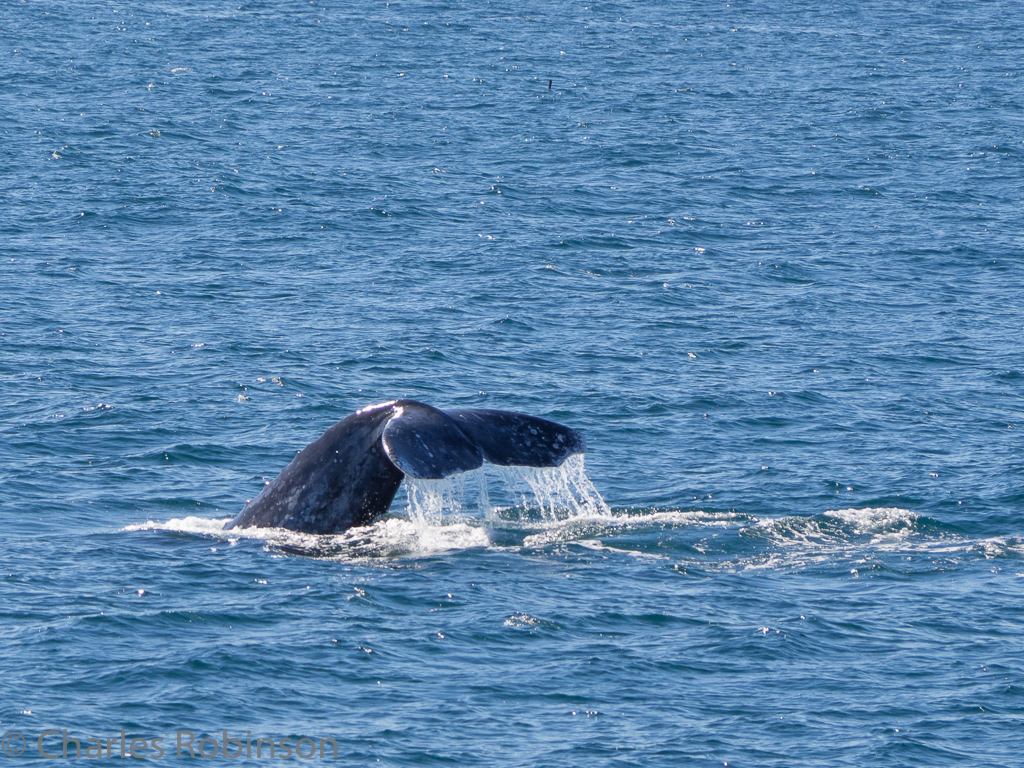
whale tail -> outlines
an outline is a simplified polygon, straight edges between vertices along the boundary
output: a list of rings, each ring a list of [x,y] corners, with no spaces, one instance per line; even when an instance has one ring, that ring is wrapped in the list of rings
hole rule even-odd
[[[416,401],[399,400],[365,408],[338,422],[297,456],[226,528],[258,526],[279,527],[314,533],[338,533],[356,525],[365,525],[388,510],[403,477],[434,480],[481,467],[484,461],[503,466],[555,467],[560,465],[572,454],[586,452],[585,438],[581,433],[559,424],[523,413],[482,409],[459,409],[446,412]]]
[[[406,403],[397,407],[398,412],[390,420],[383,433],[384,448],[392,462],[407,475],[419,479],[438,479],[480,467],[484,461],[503,466],[552,467],[561,465],[572,453],[585,453],[585,438],[581,433],[551,421],[516,412],[481,409],[460,409],[445,412],[420,403]]]

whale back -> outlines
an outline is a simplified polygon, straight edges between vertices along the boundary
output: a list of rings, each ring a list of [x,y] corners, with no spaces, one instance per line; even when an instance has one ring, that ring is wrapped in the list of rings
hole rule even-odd
[[[291,463],[254,499],[247,503],[241,512],[226,528],[245,527],[278,527],[310,533],[337,533],[354,526],[367,525],[376,517],[387,512],[404,476],[385,454],[381,440],[382,432],[395,412],[394,403],[386,403],[360,410],[337,423],[299,453]]]

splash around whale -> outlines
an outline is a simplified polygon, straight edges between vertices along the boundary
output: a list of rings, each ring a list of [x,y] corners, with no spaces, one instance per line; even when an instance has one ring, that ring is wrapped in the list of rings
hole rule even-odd
[[[441,410],[415,400],[395,400],[363,408],[338,422],[303,450],[224,528],[275,527],[316,534],[338,534],[352,527],[367,525],[388,510],[403,478],[439,479],[481,467],[484,461],[501,466],[558,467],[571,455],[585,453],[587,443],[581,433],[552,421],[516,412],[482,409]]]

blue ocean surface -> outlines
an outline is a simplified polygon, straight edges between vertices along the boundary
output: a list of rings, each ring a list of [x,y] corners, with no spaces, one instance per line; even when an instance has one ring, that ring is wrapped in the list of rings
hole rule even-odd
[[[0,12],[0,764],[25,766],[79,744],[82,764],[117,765],[135,738],[141,763],[191,762],[179,739],[238,765],[319,762],[356,766],[851,766],[1010,766],[1024,753],[1024,85],[1024,25],[1015,4],[964,1],[444,2],[6,0]],[[584,432],[589,452],[557,470],[481,470],[441,482],[407,483],[382,521],[335,536],[221,528],[309,442],[354,409],[395,398],[532,413]]]

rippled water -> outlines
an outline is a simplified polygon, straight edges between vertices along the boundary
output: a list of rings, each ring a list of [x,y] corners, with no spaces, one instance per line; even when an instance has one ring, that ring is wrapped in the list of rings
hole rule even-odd
[[[85,739],[161,738],[171,761],[178,730],[209,738],[335,739],[341,765],[1010,766],[1024,747],[1022,449],[1024,402],[1021,221],[1024,169],[1023,35],[1010,7],[994,3],[566,3],[128,3],[7,3],[0,12],[0,567],[0,732],[10,765],[41,759],[35,739],[51,728]],[[220,529],[298,450],[353,409],[401,396],[443,407],[505,408],[554,419],[587,434],[587,463],[552,472],[487,470],[441,485],[407,485],[384,520],[336,537]]]

